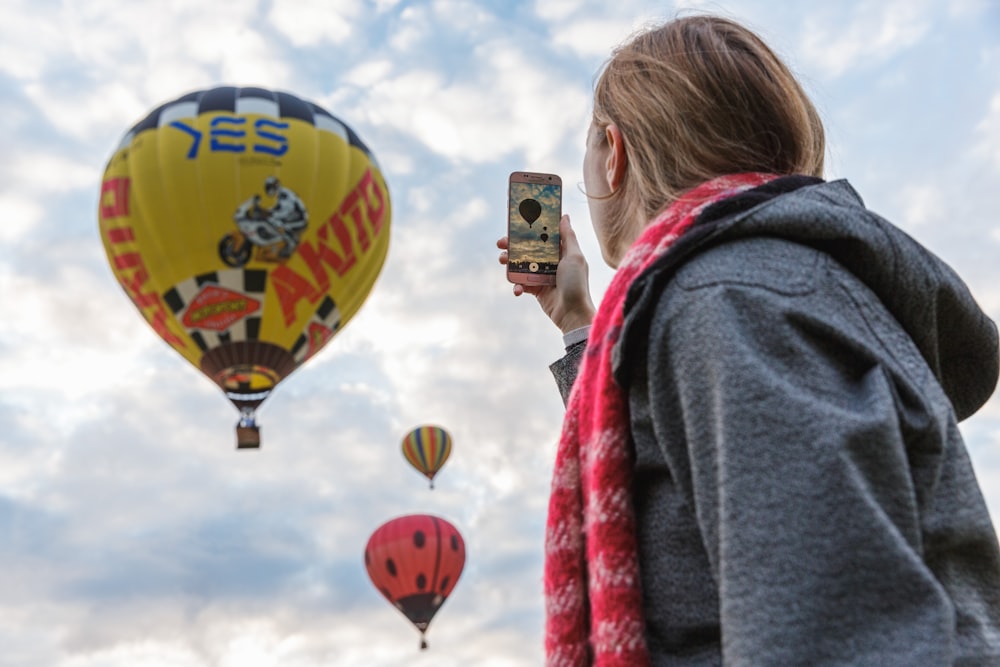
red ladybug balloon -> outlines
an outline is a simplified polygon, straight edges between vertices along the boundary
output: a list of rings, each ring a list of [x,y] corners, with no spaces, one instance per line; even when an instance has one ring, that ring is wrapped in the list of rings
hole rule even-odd
[[[421,634],[421,649],[428,647],[424,635],[432,619],[452,591],[464,567],[465,557],[464,541],[456,527],[442,518],[430,515],[415,514],[395,518],[383,524],[369,538],[365,551],[365,564],[369,577],[381,594],[411,621]]]

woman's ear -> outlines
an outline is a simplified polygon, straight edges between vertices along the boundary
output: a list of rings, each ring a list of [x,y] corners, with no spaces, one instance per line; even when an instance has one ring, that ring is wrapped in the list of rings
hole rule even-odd
[[[624,177],[627,161],[624,141],[618,127],[613,124],[608,124],[605,129],[607,142],[609,149],[606,164],[606,172],[608,184],[611,192],[617,191]]]

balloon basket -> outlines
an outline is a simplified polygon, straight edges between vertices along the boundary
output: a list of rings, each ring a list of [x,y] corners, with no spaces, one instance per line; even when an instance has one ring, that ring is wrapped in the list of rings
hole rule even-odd
[[[260,449],[260,426],[253,425],[253,426],[236,426],[237,444],[237,449]]]

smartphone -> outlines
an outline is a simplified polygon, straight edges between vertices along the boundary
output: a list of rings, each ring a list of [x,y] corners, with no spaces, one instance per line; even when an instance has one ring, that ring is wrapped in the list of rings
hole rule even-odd
[[[507,278],[510,282],[528,285],[554,285],[560,256],[559,224],[561,216],[561,199],[562,185],[561,178],[556,174],[518,171],[510,174],[508,190],[508,224],[507,228],[508,248]]]

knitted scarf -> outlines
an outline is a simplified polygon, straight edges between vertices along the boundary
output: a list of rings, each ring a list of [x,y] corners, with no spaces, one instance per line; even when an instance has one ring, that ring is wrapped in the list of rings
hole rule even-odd
[[[612,377],[612,352],[623,325],[625,297],[634,279],[666,251],[708,205],[771,180],[774,175],[746,173],[715,178],[686,192],[652,221],[625,255],[603,297],[591,327],[589,341],[569,398],[555,463],[549,504],[545,545],[546,655],[548,667],[643,667],[651,664],[645,641],[634,513],[631,486],[634,453],[630,441],[627,395]]]

